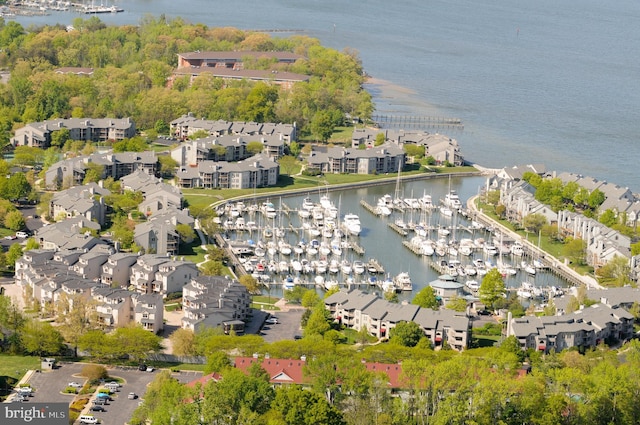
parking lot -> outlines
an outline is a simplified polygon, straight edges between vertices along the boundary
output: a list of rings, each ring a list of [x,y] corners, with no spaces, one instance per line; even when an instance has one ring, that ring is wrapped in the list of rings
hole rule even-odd
[[[260,330],[260,334],[264,339],[265,341],[270,343],[282,340],[294,340],[296,335],[302,336],[302,331],[300,327],[301,319],[304,309],[300,308],[295,309],[290,309],[287,311],[278,311],[273,313],[278,319],[278,324],[264,324]]]
[[[94,416],[99,419],[101,424],[112,425],[121,425],[128,422],[146,392],[147,386],[154,378],[157,371],[152,372],[140,371],[136,368],[124,367],[115,367],[108,369],[109,376],[113,378],[120,378],[124,381],[118,392],[112,394],[112,399],[104,407],[106,412],[89,412]],[[66,363],[54,370],[34,374],[28,382],[35,391],[32,397],[29,397],[27,402],[63,402],[72,403],[74,395],[62,393],[70,382],[76,382],[82,385],[86,381],[79,375],[85,364],[75,363]],[[201,372],[183,372],[172,375],[181,382],[186,383],[201,377]],[[133,400],[127,398],[131,391],[139,397]]]

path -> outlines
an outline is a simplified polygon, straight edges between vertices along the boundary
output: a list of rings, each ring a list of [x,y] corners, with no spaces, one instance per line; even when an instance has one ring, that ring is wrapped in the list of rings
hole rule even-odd
[[[478,194],[467,201],[467,208],[476,215],[481,217],[487,222],[493,223],[500,228],[500,231],[514,239],[522,242],[530,250],[537,253],[538,256],[543,256],[548,260],[550,260],[554,267],[561,269],[572,276],[577,280],[585,284],[590,289],[604,289],[595,279],[589,276],[581,275],[557,258],[542,250],[528,240],[524,239],[518,234],[485,214],[476,208],[475,200],[478,198]]]

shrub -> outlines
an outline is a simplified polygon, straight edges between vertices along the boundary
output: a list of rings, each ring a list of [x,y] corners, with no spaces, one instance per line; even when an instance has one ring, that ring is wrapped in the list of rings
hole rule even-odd
[[[72,387],[68,387],[62,392],[70,394],[76,394],[77,392],[76,388]]]
[[[90,364],[83,367],[81,374],[87,378],[91,382],[96,382],[107,377],[107,369],[103,366]]]

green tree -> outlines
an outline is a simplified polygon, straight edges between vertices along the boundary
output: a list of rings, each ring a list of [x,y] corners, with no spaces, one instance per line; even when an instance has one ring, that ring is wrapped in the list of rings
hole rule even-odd
[[[494,304],[505,295],[506,291],[504,281],[502,276],[497,268],[493,268],[487,272],[483,278],[479,290],[479,297],[482,303],[491,308],[493,308]]]
[[[436,296],[435,292],[431,286],[425,286],[421,291],[417,293],[411,303],[419,306],[423,308],[429,308],[435,310],[439,310],[440,303]]]
[[[207,356],[207,361],[206,366],[204,372],[207,374],[215,372],[220,373],[226,369],[232,366],[232,365],[228,357],[223,351],[217,351]]]
[[[297,386],[283,386],[278,388],[275,399],[271,405],[272,410],[277,413],[280,423],[287,425],[346,425],[341,414],[335,407],[330,405],[324,398],[315,393],[303,389]]]
[[[248,275],[243,275],[239,277],[238,281],[244,286],[245,286],[250,293],[254,294],[259,292],[258,282],[254,276],[246,274]]]
[[[81,337],[90,330],[99,328],[97,313],[95,309],[95,302],[86,299],[79,295],[69,295],[62,293],[56,305],[57,309],[57,316],[56,321],[61,334],[65,340],[74,350],[75,357],[78,356],[78,347]]]
[[[51,132],[51,147],[61,148],[70,138],[70,134],[69,129],[63,128],[58,130]]]
[[[17,259],[18,259],[23,255],[22,248],[19,244],[14,244],[9,247],[6,257],[7,265],[10,267],[15,267],[15,263]]]
[[[611,209],[606,209],[599,217],[598,221],[608,227],[612,227],[619,222],[615,212]]]
[[[252,141],[248,143],[246,147],[246,151],[251,155],[256,155],[262,152],[264,148],[264,144],[258,141]]]
[[[386,138],[385,133],[377,133],[376,136],[374,143],[374,146],[380,146],[386,142]]]
[[[546,218],[543,214],[533,213],[535,214],[530,214],[524,217],[523,222],[523,226],[527,232],[529,232],[537,234],[547,222]]]
[[[179,165],[177,161],[176,161],[170,156],[166,155],[158,156],[158,161],[160,165],[160,172],[163,177],[172,177],[175,171]]]
[[[600,283],[605,286],[610,286],[619,287],[632,284],[632,282],[630,277],[631,269],[629,261],[626,257],[619,256],[615,256],[609,262],[596,270],[596,275]]]
[[[569,258],[573,262],[578,264],[582,264],[585,260],[586,248],[586,242],[581,239],[568,237],[565,242],[563,248],[563,252],[565,256]]]
[[[420,146],[413,144],[406,144],[402,147],[407,155],[416,158],[416,159],[420,159],[424,157],[425,151],[425,150],[424,146]],[[378,133],[381,134],[383,133]]]
[[[192,356],[196,355],[195,335],[193,331],[189,329],[181,328],[177,328],[169,337],[170,342],[171,340],[172,351],[174,355],[181,356]]]
[[[295,141],[291,141],[289,144],[289,154],[295,158],[298,158],[301,152],[301,148],[299,143]]]
[[[335,125],[331,112],[326,110],[320,110],[315,113],[311,121],[310,126],[311,131],[314,137],[318,140],[322,142],[326,142],[330,137],[333,133]]]
[[[91,162],[86,165],[85,176],[83,180],[83,184],[95,183],[99,182],[102,178],[104,174],[104,166],[96,163]]]
[[[15,211],[8,212],[5,216],[4,221],[4,226],[9,229],[16,231],[25,228],[25,221],[23,216],[20,211],[15,210]]]
[[[117,328],[114,333],[110,335],[113,339],[113,343],[116,348],[116,352],[121,356],[127,355],[131,359],[135,361],[140,361],[146,358],[149,353],[158,351],[162,348],[160,337],[149,331],[144,329],[140,325],[132,324],[128,326]]]
[[[329,321],[332,320],[327,314],[327,310],[325,309],[323,305],[318,305],[313,308],[308,320],[306,326],[304,330],[305,336],[308,336],[317,334],[322,335],[326,332],[331,328]]]
[[[449,300],[445,306],[448,309],[453,310],[459,312],[465,312],[467,308],[467,302],[464,298],[456,296],[452,296]]]
[[[589,207],[595,210],[596,209],[606,200],[606,197],[604,193],[598,189],[594,189],[590,194],[588,199],[588,203]]]
[[[61,352],[63,345],[63,339],[57,329],[53,327],[50,323],[37,320],[32,320],[27,322],[20,335],[22,345],[27,352],[34,355],[39,356],[57,355]]]
[[[181,240],[186,243],[189,243],[193,241],[196,237],[196,233],[192,226],[187,224],[179,224],[175,226],[176,230],[176,231],[179,235]]]
[[[287,175],[291,175],[291,174],[295,168],[298,162],[295,157],[287,155],[286,155],[279,158],[278,162],[281,168]]]
[[[419,325],[414,322],[403,322],[398,323],[395,327],[391,328],[389,333],[390,337],[390,342],[399,345],[407,347],[415,347],[418,343],[425,335]]]

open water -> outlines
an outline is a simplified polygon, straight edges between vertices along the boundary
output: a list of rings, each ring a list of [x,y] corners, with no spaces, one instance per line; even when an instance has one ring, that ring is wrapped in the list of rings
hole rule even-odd
[[[450,135],[458,140],[467,159],[491,167],[542,162],[550,170],[578,172],[640,191],[640,178],[636,164],[640,156],[640,91],[637,80],[640,70],[640,1],[620,0],[613,2],[552,0],[495,2],[490,0],[365,0],[358,2],[339,0],[181,0],[118,0],[113,3],[126,10],[122,13],[98,15],[107,24],[136,24],[147,14],[183,17],[186,21],[214,26],[232,26],[245,29],[304,29],[306,34],[320,39],[323,44],[339,49],[352,48],[358,51],[368,74],[392,84],[369,85],[380,113],[442,116],[461,118],[464,123],[464,131],[450,131]],[[77,17],[88,17],[68,12],[52,12],[49,16],[16,18],[23,26],[61,23],[68,26]]]

